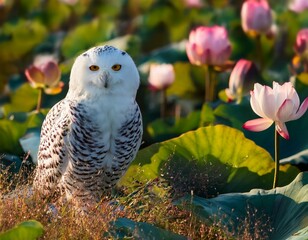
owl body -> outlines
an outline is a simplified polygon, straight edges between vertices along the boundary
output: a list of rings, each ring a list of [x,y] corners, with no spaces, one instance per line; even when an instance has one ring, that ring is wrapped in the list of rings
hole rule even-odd
[[[104,192],[109,191],[126,171],[130,163],[135,157],[141,143],[142,135],[142,119],[140,111],[135,99],[136,94],[139,84],[139,74],[133,61],[127,53],[109,46],[104,46],[91,49],[78,57],[73,65],[70,80],[69,90],[67,96],[53,107],[47,115],[42,127],[40,145],[38,155],[38,165],[34,182],[34,188],[44,195],[52,195],[59,192],[68,199],[78,199],[82,201],[91,200],[98,201]]]

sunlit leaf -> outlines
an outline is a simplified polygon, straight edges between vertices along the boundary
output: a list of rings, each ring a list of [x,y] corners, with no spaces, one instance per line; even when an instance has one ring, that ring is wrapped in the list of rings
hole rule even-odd
[[[308,73],[302,72],[304,73],[299,74],[297,77],[301,82],[307,85],[308,85]]]
[[[215,117],[213,109],[211,108],[209,104],[205,103],[206,104],[203,104],[201,111],[200,122],[199,126],[206,126],[210,124],[212,124],[214,123],[216,118]]]
[[[12,240],[10,239],[19,240],[35,240],[42,236],[43,232],[43,228],[42,224],[37,221],[33,220],[29,220],[21,223],[9,230],[3,233],[0,233],[0,239],[3,240]]]
[[[236,237],[241,236],[246,232],[250,233],[254,237],[258,235],[261,239],[281,240],[282,239],[308,239],[308,193],[308,173],[300,173],[289,185],[271,190],[254,189],[247,193],[236,193],[222,194],[215,198],[209,199],[198,197],[187,196],[178,201],[178,203],[186,202],[188,208],[192,210],[193,214],[198,217],[207,222],[219,224],[220,226],[228,229],[229,233]]]
[[[10,103],[3,105],[3,109],[4,115],[8,116],[10,113],[15,112],[26,112],[30,111],[34,109],[37,103],[38,94],[38,90],[31,87],[29,83],[25,83],[19,87],[15,92],[11,93],[10,98]]]
[[[35,46],[42,41],[45,36],[46,36],[47,32],[44,26],[40,22],[36,21],[31,21],[19,20],[14,23],[5,23],[1,28],[1,33],[11,37],[5,41],[0,41],[0,62],[5,61],[10,61],[19,60],[22,56],[28,52]]]
[[[274,164],[270,154],[250,140],[244,137],[243,133],[235,129],[221,125],[202,128],[184,134],[179,137],[163,142],[155,144],[141,150],[130,166],[127,172],[121,180],[119,184],[129,187],[133,187],[137,183],[144,183],[155,178],[160,177],[166,179],[178,192],[188,192],[193,191],[196,195],[213,196],[219,193],[236,192],[244,192],[256,187],[268,189],[272,187]],[[286,165],[281,168],[281,177],[280,186],[287,184],[295,177],[298,172],[296,168]]]
[[[204,91],[204,81],[205,77],[204,69],[201,67],[192,66],[190,63],[179,63],[174,63],[174,67],[176,75],[175,81],[167,90],[167,94],[170,95],[174,95],[185,98],[191,98],[195,99],[199,97],[201,99],[203,99]]]

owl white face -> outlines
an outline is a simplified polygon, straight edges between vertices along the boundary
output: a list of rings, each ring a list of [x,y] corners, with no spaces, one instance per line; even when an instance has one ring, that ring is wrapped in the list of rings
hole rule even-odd
[[[126,95],[135,97],[138,88],[140,83],[139,74],[135,64],[129,55],[125,52],[111,46],[103,45],[105,46],[95,47],[90,49],[84,53],[77,57],[71,71],[70,82],[70,88],[69,90],[70,94],[78,95],[101,94],[112,94],[125,96]]]

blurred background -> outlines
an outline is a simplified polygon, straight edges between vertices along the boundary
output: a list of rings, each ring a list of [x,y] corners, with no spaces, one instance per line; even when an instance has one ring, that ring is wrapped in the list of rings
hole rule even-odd
[[[256,69],[249,80],[272,86],[273,81],[281,83],[292,80],[295,84],[301,100],[308,96],[307,77],[303,76],[304,68],[300,66],[295,68],[296,56],[294,48],[297,33],[308,25],[308,13],[306,9],[295,10],[290,7],[291,2],[284,0],[268,1],[272,12],[273,22],[270,30],[260,38],[260,42],[243,31],[241,23],[241,8],[244,1],[218,0],[111,0],[0,0],[0,156],[6,165],[14,162],[17,167],[24,161],[31,159],[27,153],[39,138],[39,130],[45,115],[54,104],[65,97],[68,87],[70,70],[75,57],[87,49],[97,45],[109,44],[127,51],[133,58],[140,72],[141,83],[137,98],[143,114],[145,133],[142,147],[177,136],[188,131],[204,126],[216,124],[225,124],[243,131],[245,135],[273,154],[273,129],[260,133],[253,133],[242,130],[242,124],[246,121],[257,117],[250,108],[248,95],[240,103],[229,102],[224,90],[228,87],[230,74],[236,62],[240,59],[247,59],[256,63]],[[223,69],[216,69],[217,89],[213,101],[204,102],[204,68],[191,64],[186,53],[186,43],[192,30],[199,26],[215,26],[223,26],[227,31],[232,50],[228,63]],[[29,83],[25,71],[32,65],[47,58],[56,62],[61,71],[61,90],[51,93],[46,91],[42,94],[41,105],[37,112],[39,90]],[[287,157],[302,151],[308,148],[307,114],[298,121],[287,123],[291,137],[289,141],[282,140],[281,157]],[[151,63],[167,63],[173,65],[175,74],[174,82],[164,90],[151,87],[148,80]],[[259,62],[260,57],[258,44],[262,44],[262,69]],[[166,106],[164,115],[161,110],[163,101]],[[165,100],[161,97],[165,94]]]

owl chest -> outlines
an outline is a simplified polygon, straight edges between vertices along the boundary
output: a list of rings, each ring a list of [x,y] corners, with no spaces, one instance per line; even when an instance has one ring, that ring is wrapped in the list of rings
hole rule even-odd
[[[99,141],[103,143],[105,147],[108,151],[112,153],[115,138],[117,137],[119,129],[123,126],[127,117],[130,108],[124,104],[119,104],[115,101],[113,102],[105,101],[93,109],[91,114],[95,119],[94,123],[97,127],[98,133],[98,137]]]

